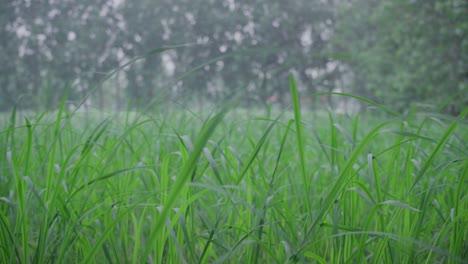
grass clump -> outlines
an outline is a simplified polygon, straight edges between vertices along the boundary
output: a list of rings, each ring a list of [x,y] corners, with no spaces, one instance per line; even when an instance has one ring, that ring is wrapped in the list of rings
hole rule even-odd
[[[432,263],[437,262],[466,263],[468,248],[467,236],[468,214],[468,137],[466,119],[467,110],[457,119],[426,113],[401,116],[393,112],[385,118],[358,114],[354,116],[301,112],[295,84],[291,78],[293,109],[276,116],[264,116],[260,112],[245,116],[239,111],[221,110],[211,115],[181,112],[119,115],[96,118],[92,115],[85,119],[77,115],[67,115],[63,107],[52,116],[48,114],[30,115],[19,121],[15,110],[0,129],[0,263],[61,263],[65,262],[98,263],[255,263]]]

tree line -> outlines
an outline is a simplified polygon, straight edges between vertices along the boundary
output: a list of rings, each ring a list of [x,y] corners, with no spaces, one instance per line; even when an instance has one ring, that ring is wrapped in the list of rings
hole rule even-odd
[[[386,1],[364,0],[299,0],[295,1],[267,0],[186,1],[150,0],[133,1],[123,0],[70,0],[66,1],[40,0],[31,1],[11,0],[0,2],[0,111],[10,110],[14,105],[30,109],[54,108],[66,93],[70,102],[78,102],[92,91],[91,106],[107,108],[124,108],[130,105],[141,106],[160,98],[161,103],[169,97],[201,104],[207,101],[219,101],[236,94],[244,94],[246,106],[267,102],[272,98],[286,98],[289,90],[288,75],[292,72],[299,82],[302,95],[307,96],[321,92],[344,92],[362,96],[403,111],[415,103],[447,105],[454,114],[468,106],[468,3],[463,0],[402,0]],[[160,53],[144,55],[156,48],[178,46]],[[325,97],[311,97],[318,102]],[[119,68],[111,77],[107,74]]]

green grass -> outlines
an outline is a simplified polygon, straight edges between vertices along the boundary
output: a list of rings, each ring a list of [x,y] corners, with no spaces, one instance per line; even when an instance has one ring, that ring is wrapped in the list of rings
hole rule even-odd
[[[70,115],[62,108],[54,113],[28,114],[22,118],[14,111],[2,120],[0,133],[0,263],[316,263],[467,263],[468,241],[468,127],[463,115],[458,119],[435,114],[414,112],[403,116],[375,103],[379,116],[366,114],[352,116],[315,112],[301,112],[295,84],[291,77],[292,110],[276,114],[225,108],[210,114],[178,111],[96,115],[77,113]]]

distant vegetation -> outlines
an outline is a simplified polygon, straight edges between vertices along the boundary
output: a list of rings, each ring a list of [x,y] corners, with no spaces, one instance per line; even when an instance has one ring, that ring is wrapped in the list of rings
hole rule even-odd
[[[468,124],[460,118],[468,114],[466,109],[458,119],[430,112],[413,112],[403,116],[385,107],[373,104],[380,116],[362,114],[353,116],[322,112],[301,112],[297,90],[291,79],[293,108],[280,114],[251,111],[246,115],[245,109],[230,110],[228,105],[212,113],[197,113],[184,110],[172,111],[165,110],[101,117],[88,113],[69,113],[62,107],[52,115],[47,113],[27,114],[21,121],[13,111],[0,130],[0,174],[0,263],[323,263],[467,263],[468,241],[468,157]]]
[[[368,0],[226,1],[33,0],[0,0],[0,263],[436,263],[468,263],[468,121],[468,3],[464,0],[404,0],[380,1]]]
[[[389,1],[357,0],[237,1],[233,0],[219,1],[206,0],[186,1],[71,0],[65,1],[37,0],[33,1],[9,0],[0,2],[0,110],[9,111],[14,106],[35,110],[56,109],[64,93],[71,102],[77,103],[94,90],[87,103],[93,107],[107,110],[141,108],[153,101],[201,105],[226,99],[235,94],[242,94],[247,107],[262,104],[271,97],[283,98],[288,95],[288,76],[292,71],[301,84],[301,98],[320,92],[343,92],[365,97],[403,112],[418,104],[431,104],[455,115],[468,106],[468,5],[466,0],[397,0]],[[105,74],[140,56],[144,57],[126,66],[101,85]],[[149,50],[183,44],[187,45],[153,55],[146,54]],[[314,109],[322,102],[314,101],[309,107]],[[341,102],[328,101],[332,108]]]

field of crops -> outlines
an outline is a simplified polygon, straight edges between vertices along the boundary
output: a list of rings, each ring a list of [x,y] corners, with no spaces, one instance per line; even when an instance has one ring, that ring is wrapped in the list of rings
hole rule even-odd
[[[359,263],[468,263],[468,128],[466,120],[427,112],[412,112],[402,116],[378,105],[372,113],[341,115],[330,112],[300,112],[297,97],[293,96],[292,109],[283,112],[222,108],[206,113],[171,110],[113,114],[67,113],[64,108],[52,113],[32,113],[22,116],[14,112],[2,116],[0,133],[0,263]]]

